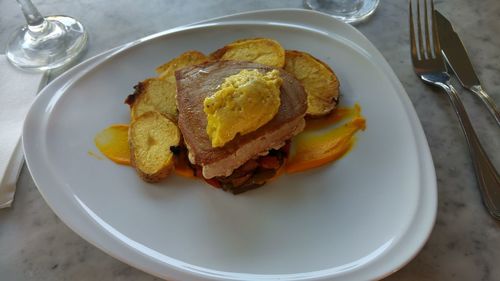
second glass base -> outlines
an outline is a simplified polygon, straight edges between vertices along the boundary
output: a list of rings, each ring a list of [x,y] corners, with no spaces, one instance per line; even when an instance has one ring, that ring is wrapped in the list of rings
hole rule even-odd
[[[304,6],[310,9],[322,12],[331,15],[331,16],[347,23],[354,23],[362,21],[368,18],[375,10],[379,4],[379,0],[356,0],[358,1],[350,0],[304,0]]]
[[[50,16],[45,18],[45,22],[36,28],[26,26],[14,33],[7,47],[6,54],[9,61],[15,66],[26,70],[43,71],[60,67],[71,62],[79,56],[85,49],[88,38],[87,33],[82,24],[73,18],[66,16]]]

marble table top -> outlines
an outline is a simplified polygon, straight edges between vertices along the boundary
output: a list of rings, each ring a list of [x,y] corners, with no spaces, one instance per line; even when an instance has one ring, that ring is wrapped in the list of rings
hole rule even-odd
[[[413,72],[410,61],[407,21],[407,1],[395,0],[383,0],[373,17],[366,22],[357,26],[383,54],[401,81],[414,105],[421,121],[430,146],[437,174],[438,188],[438,211],[436,223],[430,238],[420,253],[407,265],[386,280],[500,280],[500,224],[489,216],[482,204],[467,146],[456,117],[445,95],[421,83]],[[26,166],[18,181],[16,200],[12,208],[0,210],[0,280],[158,280],[151,276],[114,259],[81,238],[60,221],[44,201],[37,189]],[[95,0],[79,1],[64,0],[52,1],[34,1],[42,14],[67,14],[80,19],[89,30],[90,42],[86,57],[90,57],[108,49],[153,33],[192,22],[242,11],[285,7],[302,8],[302,0],[265,1],[194,0],[110,1]],[[500,98],[500,0],[473,1],[465,0],[446,1],[436,0],[436,7],[453,21],[467,48],[484,86],[499,104]],[[481,140],[496,166],[500,168],[500,131],[479,100],[462,90],[463,100]],[[0,1],[0,54],[12,32],[25,22],[15,1]]]

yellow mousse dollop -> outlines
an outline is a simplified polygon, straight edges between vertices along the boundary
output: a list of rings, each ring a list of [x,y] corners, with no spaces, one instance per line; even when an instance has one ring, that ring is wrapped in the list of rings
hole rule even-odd
[[[273,70],[263,74],[257,70],[243,70],[236,74],[226,78],[215,93],[204,100],[204,111],[207,116],[207,133],[209,136],[213,147],[220,147],[233,139],[238,133],[243,135],[254,131],[271,120],[277,114],[280,104],[280,88],[283,81],[278,70]]]

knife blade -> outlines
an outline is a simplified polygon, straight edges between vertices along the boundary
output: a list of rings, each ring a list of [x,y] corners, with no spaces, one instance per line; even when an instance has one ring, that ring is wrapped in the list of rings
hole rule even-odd
[[[498,125],[500,126],[500,114],[493,99],[485,92],[475,72],[464,45],[455,31],[449,20],[438,11],[435,9],[435,16],[439,41],[442,51],[444,57],[464,88],[468,89],[481,99],[495,119]]]
[[[436,16],[438,33],[440,45],[450,66],[463,86],[469,89],[475,85],[480,85],[479,79],[475,73],[467,52],[462,42],[450,23],[440,12],[436,10]]]

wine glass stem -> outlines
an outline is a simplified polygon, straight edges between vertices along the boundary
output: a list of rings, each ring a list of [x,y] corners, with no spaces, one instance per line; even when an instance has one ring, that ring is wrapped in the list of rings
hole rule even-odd
[[[40,13],[32,2],[31,0],[17,0],[17,1],[21,8],[28,25],[28,29],[34,34],[38,34],[47,32],[48,28],[48,23]]]

